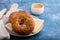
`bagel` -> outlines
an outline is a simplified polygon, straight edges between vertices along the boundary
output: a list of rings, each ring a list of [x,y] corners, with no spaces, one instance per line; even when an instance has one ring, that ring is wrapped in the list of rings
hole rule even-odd
[[[29,13],[30,12],[22,11],[17,11],[12,13],[11,13],[9,17],[9,20],[8,20],[12,25],[12,27],[13,31],[21,35],[27,35],[31,33],[32,33],[32,32],[34,29],[35,24],[33,19]]]

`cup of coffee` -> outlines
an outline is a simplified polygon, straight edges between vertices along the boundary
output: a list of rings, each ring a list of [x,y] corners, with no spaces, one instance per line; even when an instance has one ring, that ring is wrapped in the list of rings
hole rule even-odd
[[[32,13],[38,15],[43,13],[44,11],[44,5],[41,3],[34,3],[31,5],[31,9]]]

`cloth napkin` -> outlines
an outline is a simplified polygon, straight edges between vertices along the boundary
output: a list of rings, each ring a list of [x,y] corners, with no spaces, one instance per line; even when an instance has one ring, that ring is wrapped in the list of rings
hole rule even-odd
[[[6,29],[4,24],[2,20],[0,20],[0,40],[3,39],[10,39],[10,36],[7,30]]]
[[[6,8],[0,11],[0,40],[1,40],[4,39],[2,40],[10,39],[10,35],[6,28],[5,27],[6,21],[7,23],[7,19],[6,16],[7,18],[10,11],[15,10],[18,8],[18,4],[15,3],[13,4],[8,7],[9,9],[9,11],[8,10],[5,16],[4,13],[5,13],[7,9]],[[3,15],[4,15],[4,16],[3,17]]]

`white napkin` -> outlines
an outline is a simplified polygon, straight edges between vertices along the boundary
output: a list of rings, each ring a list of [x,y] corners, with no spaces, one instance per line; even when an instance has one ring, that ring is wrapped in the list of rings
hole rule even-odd
[[[3,39],[9,39],[10,37],[9,33],[8,32],[5,27],[4,22],[3,24],[3,20],[1,20],[1,18],[2,18],[4,14],[7,9],[6,8],[0,11],[0,39],[0,40]]]
[[[6,8],[0,11],[0,40],[3,39],[10,39],[10,36],[8,32],[5,27],[5,25],[8,19],[7,18],[7,17],[10,13],[12,10],[16,10],[18,8],[18,4],[15,3],[13,4],[9,7],[9,10],[5,16],[4,13],[5,13],[7,9]],[[4,15],[4,16],[3,17],[3,15]],[[1,20],[1,18],[2,18],[2,19]]]
[[[7,30],[6,29],[4,24],[2,20],[0,20],[0,39],[9,39],[10,37],[10,36]]]
[[[13,4],[9,7],[9,10],[6,14],[7,19],[11,13],[15,11],[19,11],[17,10],[18,8],[18,4],[15,3]]]
[[[10,5],[8,9],[9,9],[6,14],[7,15],[4,15],[2,19],[5,24],[7,23],[9,15],[13,12],[16,11],[18,11],[18,5],[19,4],[15,3],[11,5]]]

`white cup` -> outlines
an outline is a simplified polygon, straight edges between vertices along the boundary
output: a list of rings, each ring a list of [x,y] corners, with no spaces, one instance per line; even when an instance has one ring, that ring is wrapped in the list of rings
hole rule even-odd
[[[31,9],[32,13],[38,15],[43,13],[44,11],[44,5],[40,3],[33,3],[31,7]]]

